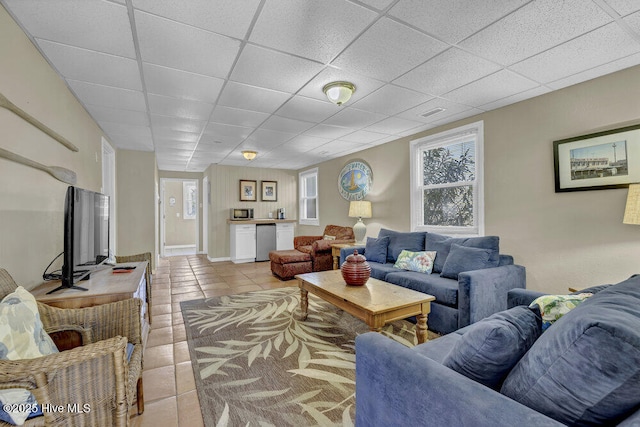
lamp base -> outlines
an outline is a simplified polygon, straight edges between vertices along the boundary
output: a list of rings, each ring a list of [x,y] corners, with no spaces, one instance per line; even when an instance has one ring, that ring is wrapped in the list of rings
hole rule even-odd
[[[366,233],[366,225],[362,222],[362,218],[359,218],[357,223],[353,226],[353,230],[355,238],[357,244],[365,244],[364,240]]]

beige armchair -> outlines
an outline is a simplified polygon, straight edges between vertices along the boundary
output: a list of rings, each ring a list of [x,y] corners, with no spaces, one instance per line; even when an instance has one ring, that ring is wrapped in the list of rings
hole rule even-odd
[[[147,261],[147,267],[145,273],[146,285],[147,305],[147,309],[149,324],[152,324],[152,270],[151,263],[152,257],[150,252],[146,252],[146,253],[131,255],[120,256],[116,255],[116,263],[139,262]]]
[[[67,404],[89,405],[90,411],[45,411],[43,416],[27,420],[25,426],[60,425],[127,426],[129,418],[129,409],[137,399],[137,411],[140,415],[144,410],[144,401],[142,381],[143,350],[142,346],[140,317],[141,301],[137,299],[129,299],[113,303],[78,309],[60,309],[38,302],[38,310],[45,330],[53,339],[59,349],[68,348],[69,336],[74,336],[83,345],[72,349],[34,359],[12,360],[0,360],[0,389],[25,388],[31,391],[39,404],[62,405],[67,409]],[[5,269],[0,269],[0,299],[17,289],[17,284]],[[128,364],[126,351],[127,341],[135,346]]]

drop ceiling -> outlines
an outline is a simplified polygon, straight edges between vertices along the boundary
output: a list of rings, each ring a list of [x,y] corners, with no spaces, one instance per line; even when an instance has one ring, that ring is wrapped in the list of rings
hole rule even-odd
[[[290,169],[299,169],[613,72],[640,64],[640,1],[634,0],[321,0],[47,0],[0,0],[117,148],[155,152],[160,170],[200,172],[211,164]],[[328,102],[321,90],[326,83],[342,79],[354,83],[357,89],[349,102],[340,107]],[[259,156],[250,162],[242,158],[241,150],[256,150]]]

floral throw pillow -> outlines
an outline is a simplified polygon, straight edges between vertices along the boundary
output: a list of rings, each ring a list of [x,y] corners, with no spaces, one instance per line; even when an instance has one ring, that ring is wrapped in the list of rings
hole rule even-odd
[[[550,327],[553,323],[585,300],[593,295],[593,293],[580,293],[582,294],[562,295],[546,295],[539,297],[532,302],[529,307],[532,308],[539,308],[542,318],[542,331],[544,331]]]
[[[400,269],[430,274],[432,271],[434,262],[436,255],[436,251],[424,251],[414,252],[406,250],[402,250],[393,267]]]

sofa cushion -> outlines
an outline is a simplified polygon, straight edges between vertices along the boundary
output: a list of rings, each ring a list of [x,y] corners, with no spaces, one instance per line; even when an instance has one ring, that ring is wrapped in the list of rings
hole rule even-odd
[[[368,261],[378,262],[383,264],[387,262],[387,250],[389,242],[389,237],[382,237],[376,238],[368,237],[366,241],[365,248],[365,256]]]
[[[494,256],[496,250],[463,246],[458,244],[452,244],[448,255],[442,268],[441,276],[443,277],[458,280],[458,274],[462,272],[490,268],[498,266],[499,258]]]
[[[614,425],[637,409],[640,404],[640,275],[599,292],[565,315],[543,334],[514,368],[505,380],[501,392],[512,399],[568,425],[592,425],[601,424]]]
[[[436,298],[436,303],[449,305],[453,307],[457,307],[458,288],[458,282],[453,280],[441,277],[435,274],[428,274],[409,271],[400,271],[394,268],[394,271],[387,274],[384,280],[394,284],[421,292],[432,295]]]
[[[457,244],[468,247],[480,248],[493,250],[491,261],[496,263],[497,266],[500,261],[499,250],[499,236],[487,236],[467,238],[455,238],[434,233],[427,233],[425,241],[425,250],[438,252],[434,264],[434,273],[440,273],[448,256],[452,244]]]
[[[394,267],[399,269],[418,272],[427,274],[431,274],[436,253],[423,251],[415,252],[403,250],[398,257],[394,265]]]
[[[447,355],[442,364],[490,388],[498,389],[507,375],[520,359],[531,347],[541,334],[541,319],[537,312],[524,306],[520,306],[494,314],[472,325]]]
[[[385,264],[374,262],[369,262],[371,270],[370,277],[380,280],[385,280],[388,273],[399,271],[395,268],[393,263],[383,263]]]
[[[389,242],[387,256],[387,262],[395,262],[402,250],[419,251],[425,250],[425,232],[398,232],[382,228],[377,237],[389,237]]]

